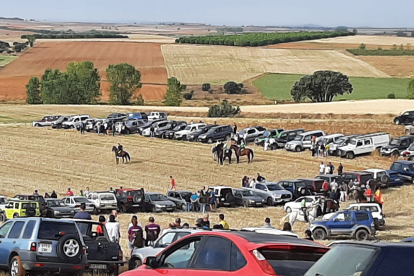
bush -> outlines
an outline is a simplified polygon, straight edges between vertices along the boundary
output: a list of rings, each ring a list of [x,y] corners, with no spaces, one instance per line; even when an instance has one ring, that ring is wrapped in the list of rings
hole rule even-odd
[[[229,104],[227,100],[223,100],[221,104],[222,105],[214,105],[210,107],[207,116],[210,117],[231,117],[235,116],[240,113],[240,108],[238,107],[236,108]]]
[[[185,93],[183,94],[183,98],[186,100],[192,100],[194,92],[194,91],[189,92],[191,93]]]
[[[142,106],[146,103],[145,102],[143,98],[142,94],[139,94],[137,97],[135,104],[138,105]]]
[[[387,95],[387,98],[390,99],[395,99],[396,97],[394,93],[391,93]]]
[[[243,85],[244,84],[237,84],[236,82],[230,81],[224,85],[224,89],[225,93],[230,94],[240,94],[242,89]],[[239,85],[242,85],[242,88],[241,86]]]
[[[205,83],[203,84],[202,85],[202,91],[208,91],[212,88],[211,87],[210,83]]]

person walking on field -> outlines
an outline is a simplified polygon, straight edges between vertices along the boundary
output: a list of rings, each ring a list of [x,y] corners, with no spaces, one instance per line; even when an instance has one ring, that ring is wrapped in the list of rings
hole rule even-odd
[[[238,124],[234,123],[233,132],[234,135],[238,134],[237,133],[237,125]]]
[[[175,180],[172,175],[171,177],[170,175],[171,183],[171,190],[175,191],[176,189],[176,185]]]

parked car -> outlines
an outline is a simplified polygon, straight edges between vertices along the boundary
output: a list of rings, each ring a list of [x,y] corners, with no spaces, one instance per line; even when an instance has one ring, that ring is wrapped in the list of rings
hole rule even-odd
[[[117,200],[114,194],[110,192],[93,192],[88,194],[87,199],[95,205],[96,209],[96,213],[98,213],[103,210],[107,210],[111,211],[114,210],[118,210],[117,201]]]
[[[354,183],[358,181],[359,185],[366,185],[368,181],[373,179],[373,174],[369,172],[365,172],[356,171],[352,172],[343,172],[341,175],[341,180],[348,184],[351,179]]]
[[[278,138],[271,138],[269,142],[269,146],[271,150],[282,148],[285,148],[286,143],[287,143],[294,140],[296,136],[306,131],[303,129],[295,129],[293,130],[286,130],[281,132]]]
[[[413,161],[414,159],[414,144],[412,145],[410,145],[406,150],[402,151],[400,155],[403,157],[407,158],[409,161]]]
[[[278,128],[280,129],[276,129],[266,130],[263,135],[255,138],[254,142],[255,144],[260,146],[264,146],[264,143],[265,139],[272,139],[278,138],[282,131],[283,133],[284,129]]]
[[[323,145],[332,144],[339,140],[340,138],[344,137],[344,134],[338,133],[334,134],[332,134],[320,137],[317,139],[316,140],[317,143],[322,143]]]
[[[324,131],[318,130],[314,130],[316,131],[310,131],[301,133],[296,136],[293,140],[288,142],[284,145],[286,150],[299,152],[311,148],[312,141],[312,137],[317,137],[315,138],[321,137],[326,135]]]
[[[318,178],[300,178],[299,180],[303,181],[308,189],[313,193],[319,193],[323,191],[322,189],[322,185],[324,181],[325,180]]]
[[[397,172],[400,175],[404,182],[414,183],[414,162],[412,161],[398,160],[391,165],[390,170]]]
[[[6,196],[0,196],[0,210],[4,209],[7,204],[8,206],[8,200]]]
[[[306,202],[306,204],[305,202],[307,208],[311,208],[318,198],[318,196],[302,196],[304,197],[300,197],[294,201],[288,202],[283,207],[285,212],[289,213],[293,211],[300,211],[301,209],[301,203],[304,198]]]
[[[150,127],[157,123],[163,121],[167,121],[163,119],[158,120],[158,119],[156,120],[150,120],[146,123],[143,125],[138,127],[138,133],[141,134],[142,134],[143,131],[147,129],[148,129],[152,128]]]
[[[223,126],[217,126],[213,127],[206,132],[206,133],[200,135],[199,134],[198,141],[204,143],[208,143],[210,144],[217,141],[225,141],[230,140],[232,132],[232,127],[229,125],[225,125]]]
[[[341,147],[348,145],[349,141],[353,138],[357,137],[359,135],[347,135],[349,136],[344,136],[340,137],[334,141],[330,143],[329,144],[329,155],[333,155],[334,156],[338,155],[338,149]]]
[[[391,156],[395,158],[399,157],[401,152],[407,149],[414,141],[414,136],[403,136],[401,137],[393,138],[389,143],[389,144],[381,148],[381,152],[380,150],[382,156]]]
[[[351,275],[370,276],[398,275],[399,276],[411,276],[414,269],[414,263],[410,257],[414,254],[414,246],[410,244],[392,243],[377,242],[373,243],[364,243],[340,241],[329,244],[331,249],[310,268],[303,276],[311,276],[319,275],[328,276],[347,276]]]
[[[257,233],[250,231],[205,231],[188,235],[175,242],[159,253],[156,257],[148,256],[143,265],[132,271],[125,272],[123,276],[143,275],[152,276],[163,274],[196,275],[281,275],[291,276],[302,275],[330,248],[323,245],[306,240],[288,236]]]
[[[329,220],[321,220],[315,221],[311,223],[309,228],[312,233],[315,240],[322,240],[331,238],[335,236],[341,236],[355,239],[360,240],[367,240],[375,235],[375,222],[372,216],[371,212],[361,211],[340,211],[335,213]]]
[[[51,126],[53,122],[55,122],[61,117],[63,117],[60,115],[52,115],[48,116],[44,116],[42,119],[38,120],[32,122],[32,126],[35,127],[40,127]]]
[[[76,115],[74,116],[73,116],[69,119],[66,121],[62,123],[62,128],[67,129],[73,129],[78,128],[78,127],[80,124],[80,122],[84,122],[91,117],[88,115]]]
[[[312,195],[312,192],[307,187],[305,183],[301,180],[284,180],[277,182],[277,184],[281,185],[284,189],[291,192],[293,196],[293,199],[295,199],[299,197],[308,195]]]
[[[208,132],[211,128],[218,126],[216,125],[205,125],[207,126],[203,127],[196,131],[191,133],[192,134],[187,135],[187,140],[191,142],[194,142],[198,141],[199,136],[204,134]]]
[[[192,193],[191,191],[183,190],[179,190],[175,191],[168,191],[167,194],[167,199],[175,203],[175,204],[177,208],[182,210],[186,210],[186,202],[185,197],[187,196],[191,197]]]
[[[21,194],[17,194],[19,195],[15,195],[13,198],[22,200],[31,201],[37,201],[39,204],[39,209],[41,213],[42,216],[44,216],[46,211],[46,203],[44,197],[41,195],[35,195]]]
[[[128,188],[124,189],[117,189],[114,191],[117,202],[118,208],[122,213],[131,212],[141,211],[141,212],[145,211],[145,193],[143,188],[139,189],[135,189]]]
[[[107,273],[112,276],[117,276],[119,273],[119,267],[124,265],[122,248],[119,243],[111,242],[106,229],[105,225],[95,221],[89,220],[74,220],[76,223],[83,237],[87,250],[87,271],[91,271],[103,273]],[[97,233],[98,227],[102,229],[102,234]]]
[[[37,217],[41,216],[40,208],[39,207],[39,203],[36,201],[25,200],[15,199],[10,199],[8,203],[2,211],[1,210],[0,217],[0,221],[4,221],[15,218],[24,217],[33,217],[37,216]]]
[[[151,112],[147,114],[148,121],[158,120],[160,119],[167,120],[167,114],[164,112]]]
[[[186,123],[179,124],[171,130],[166,130],[162,138],[169,139],[173,139],[175,135],[175,133],[183,130],[187,127],[187,123],[185,122]],[[196,132],[191,133],[191,135],[198,133],[198,131],[194,131]]]
[[[0,251],[0,266],[8,271],[10,275],[15,276],[50,273],[57,274],[63,274],[82,275],[85,268],[86,260],[86,247],[82,236],[75,222],[74,221],[32,217],[30,218],[19,218],[7,221],[0,228],[0,240],[1,244]]]
[[[378,203],[369,202],[367,203],[353,203],[348,206],[345,210],[354,211],[364,211],[371,212],[373,219],[374,217],[375,225],[377,231],[379,227],[383,227],[385,224],[385,220],[384,215],[381,208]]]
[[[141,120],[146,121],[148,121],[148,117],[146,113],[144,112],[135,112],[133,113],[126,113],[128,119],[135,119],[139,121]]]
[[[373,153],[371,152],[376,151],[380,151],[383,146],[389,145],[390,137],[388,133],[376,133],[372,134],[369,134],[356,137],[351,139],[347,145],[339,148],[338,155],[344,158],[344,157],[348,159],[352,159],[356,156]]]
[[[73,218],[75,214],[75,213],[74,209],[63,204],[61,200],[53,198],[47,198],[45,199],[46,203],[46,215],[44,216],[51,218]]]
[[[273,206],[280,203],[290,202],[293,198],[293,197],[292,193],[286,190],[280,185],[276,183],[270,182],[262,182],[258,183],[254,183],[252,188],[247,188],[250,189],[265,200],[268,206]]]
[[[155,132],[155,137],[162,138],[167,138],[166,135],[166,134],[171,132],[183,130],[187,124],[187,122],[183,121],[176,121],[174,127],[161,129],[157,129]]]
[[[153,126],[155,133],[153,134],[157,134],[156,133],[159,129],[160,131],[173,129],[176,126],[177,122],[175,121],[162,121],[152,124],[152,128]],[[151,128],[145,128],[141,133],[141,135],[148,137],[151,135]]]
[[[64,122],[65,122],[69,120],[72,116],[60,116],[57,120],[53,121],[52,121],[51,125],[52,129],[58,129],[62,128],[63,121]]]
[[[234,199],[234,201],[235,205],[247,207],[262,207],[266,204],[266,200],[259,196],[251,190],[247,189],[233,189]]]
[[[80,210],[81,203],[85,203],[86,207],[85,211],[89,213],[98,214],[97,209],[94,204],[83,196],[70,196],[62,198],[62,203],[69,207],[74,209],[75,213],[79,212]]]
[[[135,269],[142,265],[145,259],[149,256],[154,256],[161,252],[167,247],[176,241],[190,234],[200,232],[205,230],[199,229],[165,229],[158,239],[155,241],[153,246],[150,246],[141,248],[137,248],[133,250],[129,263],[129,270]]]
[[[398,125],[404,124],[402,125],[411,124],[414,122],[414,111],[411,110],[403,112],[401,115],[400,115],[394,118],[394,123]]]
[[[337,183],[343,182],[342,181],[342,177],[340,175],[334,174],[322,174],[324,175],[319,175],[315,177],[315,178],[323,180],[325,180],[329,183],[333,182],[334,179]]]
[[[143,125],[146,124],[142,121],[138,121],[134,119],[129,119],[125,120],[119,121],[115,123],[115,131],[120,134],[125,134],[127,135],[138,132],[138,128]]]
[[[184,129],[185,130],[178,131],[174,133],[174,138],[177,140],[187,140],[187,136],[200,129],[206,126],[206,124],[204,123],[196,123],[192,124],[188,124]]]
[[[94,131],[94,128],[96,121],[99,119],[95,118],[92,118],[85,120],[84,125],[85,131],[90,132]]]
[[[231,187],[227,186],[209,186],[209,189],[213,189],[216,199],[218,208],[219,207],[224,207],[235,206],[235,198],[233,194],[233,190]]]
[[[245,137],[245,134],[247,134],[246,137],[246,143],[250,142],[254,142],[254,140],[258,137],[263,136],[266,130],[267,129],[261,126],[253,126],[255,127],[250,127],[242,129],[238,134],[242,137]]]
[[[174,212],[176,208],[176,204],[170,200],[164,195],[160,193],[152,192],[149,192],[145,193],[145,210],[151,212],[161,212],[165,211],[170,212]]]
[[[387,187],[403,185],[404,183],[403,178],[395,171],[379,169],[367,169],[363,172],[371,173],[373,177],[374,180],[380,184],[382,188],[386,188]]]
[[[106,117],[108,118],[106,119],[123,119],[127,117],[128,116],[124,113],[112,113]]]

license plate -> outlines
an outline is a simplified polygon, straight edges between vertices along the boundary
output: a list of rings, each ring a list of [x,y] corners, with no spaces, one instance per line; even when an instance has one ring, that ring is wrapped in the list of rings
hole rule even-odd
[[[42,243],[40,243],[39,247],[38,251],[39,249],[39,252],[46,253],[51,253],[52,251],[52,244]]]
[[[261,205],[263,203],[256,203],[257,205]]]
[[[107,269],[107,265],[105,264],[90,264],[90,269]]]

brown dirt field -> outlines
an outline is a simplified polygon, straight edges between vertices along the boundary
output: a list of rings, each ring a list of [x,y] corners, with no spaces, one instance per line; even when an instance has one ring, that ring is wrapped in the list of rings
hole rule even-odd
[[[20,99],[25,95],[25,86],[31,76],[41,76],[46,68],[57,68],[64,71],[68,62],[89,60],[93,62],[95,66],[100,72],[102,79],[105,80],[105,71],[109,64],[115,64],[125,62],[132,64],[141,71],[143,86],[142,92],[145,100],[162,100],[163,91],[166,91],[164,86],[157,87],[153,84],[166,84],[167,78],[167,72],[164,65],[164,59],[160,48],[161,44],[151,43],[106,42],[42,42],[23,54],[20,58],[9,64],[0,71],[0,83],[6,83],[5,87],[0,86],[0,99]],[[106,95],[110,92],[106,90],[101,93]],[[146,88],[146,84],[152,84]]]
[[[414,56],[358,56],[357,58],[371,65],[385,73],[391,76],[396,77],[410,77],[414,75]]]
[[[325,43],[308,41],[299,42],[285,43],[266,46],[263,48],[284,49],[293,49],[314,50],[339,50],[354,49],[358,48],[361,44],[349,43]],[[373,44],[369,44],[365,46],[368,49],[378,49],[378,47],[385,49],[391,49],[393,45],[383,45]]]
[[[88,186],[93,190],[102,190],[118,186],[143,187],[149,191],[166,192],[169,187],[169,175],[174,175],[179,189],[197,190],[204,185],[227,185],[240,188],[240,181],[243,175],[254,177],[258,171],[272,181],[304,177],[314,177],[317,173],[319,161],[331,161],[336,166],[342,161],[346,171],[359,170],[366,168],[388,168],[393,161],[392,159],[369,156],[348,160],[332,157],[323,159],[311,157],[309,152],[298,153],[281,151],[264,152],[261,148],[254,147],[256,156],[252,164],[248,164],[244,158],[240,164],[220,166],[213,162],[209,145],[145,138],[138,136],[107,137],[94,134],[80,135],[77,131],[54,130],[47,128],[34,128],[27,125],[13,123],[36,119],[46,114],[59,113],[84,113],[88,107],[66,106],[26,106],[2,105],[0,111],[1,121],[0,126],[1,154],[0,171],[0,185],[1,193],[10,196],[19,193],[30,193],[36,188],[42,193],[55,189],[62,197],[67,187],[71,187],[76,193]],[[314,120],[246,119],[216,119],[219,124],[239,123],[239,127],[259,124],[269,127],[295,128],[299,126],[309,129],[322,129],[330,133],[338,132],[351,133],[358,129],[362,132],[388,131],[395,136],[403,129],[379,118],[374,121],[350,118],[338,121],[327,119]],[[383,240],[398,240],[411,235],[414,225],[414,217],[412,195],[414,191],[412,185],[399,188],[394,188],[385,191],[384,213],[386,214],[387,226],[385,231],[381,231],[378,237]],[[224,213],[231,228],[262,225],[265,217],[270,217],[276,227],[280,227],[278,221],[285,214],[280,206],[260,209],[248,208],[223,208],[210,214],[212,223],[218,223],[217,213]],[[199,214],[191,213],[154,214],[138,213],[139,220],[145,225],[148,216],[154,216],[158,223],[165,227],[178,216],[192,225]],[[116,165],[109,147],[121,142],[132,157],[132,163]],[[122,230],[122,244],[126,253],[126,226],[132,214],[120,215]],[[109,106],[89,107],[93,116],[107,114],[115,110]],[[299,222],[294,227],[294,231],[302,236],[307,225]],[[214,119],[202,119],[211,124]]]

